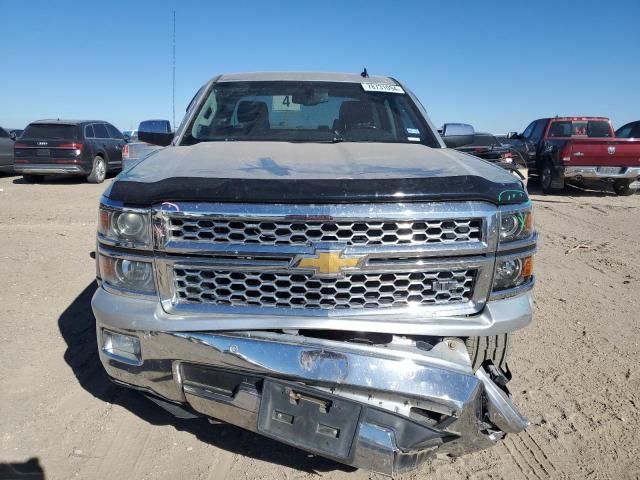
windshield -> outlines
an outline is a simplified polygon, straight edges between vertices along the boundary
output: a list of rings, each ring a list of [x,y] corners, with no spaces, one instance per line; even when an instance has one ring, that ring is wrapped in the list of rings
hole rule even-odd
[[[27,126],[21,137],[24,139],[34,138],[39,139],[77,139],[78,128],[74,125],[54,124],[32,124]]]
[[[409,96],[397,87],[400,93],[385,91],[366,91],[364,84],[333,82],[267,81],[251,82],[234,82],[214,84],[186,131],[182,144],[191,144],[204,141],[260,140],[265,141],[318,142],[377,142],[424,143],[435,147],[440,146]]]
[[[604,120],[585,120],[563,121],[553,121],[549,129],[548,137],[563,137],[582,136],[598,138],[607,138],[612,136],[611,128],[609,122]]]

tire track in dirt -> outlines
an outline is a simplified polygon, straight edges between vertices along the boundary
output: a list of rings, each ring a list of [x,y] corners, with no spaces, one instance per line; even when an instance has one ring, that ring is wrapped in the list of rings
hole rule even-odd
[[[519,448],[517,446],[512,437],[507,437],[502,443],[502,445],[517,467],[527,480],[534,479],[543,480],[549,478],[548,473],[539,465],[534,457],[525,453]]]
[[[500,445],[500,448],[506,452],[506,456],[510,459],[512,463],[515,468],[525,479],[530,480],[534,479],[542,480],[542,478],[535,474],[531,466],[526,462],[526,458],[523,458],[516,450],[509,446],[505,439]]]
[[[515,447],[519,444],[520,453],[529,458],[537,465],[541,468],[547,477],[550,477],[556,473],[557,469],[555,463],[546,452],[542,449],[540,445],[528,431],[525,431],[518,435],[510,437]]]

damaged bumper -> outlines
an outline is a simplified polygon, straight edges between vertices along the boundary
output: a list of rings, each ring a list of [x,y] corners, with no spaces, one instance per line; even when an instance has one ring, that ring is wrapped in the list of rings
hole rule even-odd
[[[399,345],[373,346],[268,332],[158,332],[125,330],[105,324],[96,314],[101,359],[108,373],[115,381],[153,394],[159,403],[167,402],[168,406],[186,406],[203,415],[224,421],[343,463],[389,475],[412,469],[438,452],[459,455],[492,446],[506,433],[520,432],[529,422],[517,412],[505,390],[497,385],[482,367],[473,373],[464,343],[456,338],[446,339],[424,350]],[[136,355],[128,358],[112,346],[114,335],[128,335]]]

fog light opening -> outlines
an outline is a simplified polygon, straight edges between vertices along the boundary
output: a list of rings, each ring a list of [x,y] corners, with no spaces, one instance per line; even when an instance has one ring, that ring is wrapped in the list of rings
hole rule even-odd
[[[135,336],[125,335],[107,330],[103,330],[102,341],[102,349],[106,354],[115,359],[122,362],[138,365],[142,364],[141,349],[139,338]]]

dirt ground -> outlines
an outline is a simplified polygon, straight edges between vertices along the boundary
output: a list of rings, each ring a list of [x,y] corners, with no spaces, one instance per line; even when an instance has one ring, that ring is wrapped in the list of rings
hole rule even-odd
[[[97,201],[106,185],[90,185],[74,180],[54,180],[38,185],[23,184],[21,177],[1,177],[0,182],[0,366],[0,478],[6,478],[9,465],[31,461],[28,467],[41,468],[48,479],[256,479],[279,478],[375,479],[384,477],[342,466],[227,425],[211,425],[205,420],[176,420],[139,394],[110,384],[98,362],[90,300],[95,287],[93,253]],[[454,460],[438,460],[405,478],[460,479],[534,479],[557,478],[619,479],[640,477],[640,272],[640,195],[624,198],[605,193],[572,189],[560,196],[533,195],[542,243],[536,259],[537,276],[535,324],[515,335],[510,365],[515,377],[510,384],[515,400],[533,424],[525,433],[509,437],[496,448]]]

